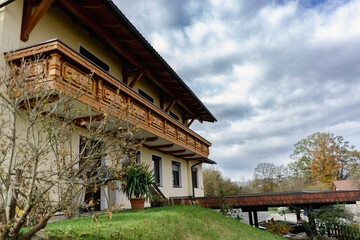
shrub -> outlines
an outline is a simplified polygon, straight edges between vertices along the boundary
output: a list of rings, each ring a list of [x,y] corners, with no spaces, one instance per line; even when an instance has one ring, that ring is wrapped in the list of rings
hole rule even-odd
[[[150,185],[154,183],[154,177],[153,173],[149,169],[149,165],[141,163],[137,163],[134,161],[130,161],[123,164],[122,175],[122,190],[128,198],[135,197],[145,197],[147,200],[151,194],[150,189]]]
[[[273,218],[272,219],[265,223],[266,230],[271,233],[278,235],[284,235],[291,231],[293,229],[290,227],[283,223],[275,222]]]

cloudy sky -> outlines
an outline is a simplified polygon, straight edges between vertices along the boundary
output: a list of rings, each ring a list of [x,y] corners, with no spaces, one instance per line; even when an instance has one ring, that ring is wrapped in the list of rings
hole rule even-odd
[[[121,0],[114,0],[120,9],[152,45],[166,60],[218,119],[218,123],[193,123],[192,128],[213,143],[210,158],[218,162],[217,168],[234,180],[252,177],[254,168],[261,162],[270,162],[277,164],[286,164],[290,162],[289,156],[293,150],[293,143],[315,132],[330,132],[342,136],[359,149],[360,143],[360,1],[322,0],[175,0],[139,0],[135,1]]]

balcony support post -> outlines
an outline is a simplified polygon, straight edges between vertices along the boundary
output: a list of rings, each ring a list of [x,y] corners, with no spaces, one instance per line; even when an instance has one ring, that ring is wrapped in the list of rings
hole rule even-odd
[[[34,12],[35,13],[32,13],[32,9],[33,7],[29,2],[28,0],[24,0],[23,15],[22,22],[21,33],[20,37],[21,41],[25,42],[29,39],[30,35],[31,32],[49,8],[54,1],[55,0],[45,0],[41,1],[41,2]]]
[[[138,74],[135,79],[133,79],[131,83],[129,85],[130,88],[133,88],[135,85],[141,78],[144,74],[142,72]]]
[[[190,119],[192,120],[187,124],[187,127],[190,127],[193,122],[194,122],[195,118]]]
[[[178,101],[175,99],[171,101],[167,107],[165,111],[167,113],[169,113],[170,109],[174,106],[174,104]]]

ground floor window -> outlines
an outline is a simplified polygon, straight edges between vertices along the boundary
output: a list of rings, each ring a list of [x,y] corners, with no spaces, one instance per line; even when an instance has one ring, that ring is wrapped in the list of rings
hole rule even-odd
[[[153,171],[155,178],[155,183],[159,186],[161,186],[161,170],[162,168],[161,163],[161,159],[162,161],[161,157],[154,155],[152,155],[153,167]]]
[[[103,146],[101,142],[96,140],[90,140],[84,137],[80,137],[79,146],[80,159],[79,163],[79,167],[80,171],[84,171],[87,178],[93,177],[98,174],[98,172],[102,167],[106,165],[106,159],[102,152],[102,148]],[[101,207],[100,202],[101,204],[101,191],[97,190],[97,186],[94,184],[86,187],[85,192],[84,201],[87,206],[82,210],[86,212],[89,211],[100,211]],[[92,161],[91,168],[83,169],[84,164],[89,161]]]
[[[181,187],[181,164],[180,162],[172,161],[172,173],[173,187],[175,187],[176,188]]]
[[[194,167],[191,169],[192,175],[192,180],[193,186],[194,188],[198,188],[198,169]]]
[[[136,157],[135,155],[136,161],[136,163],[141,163],[141,151],[136,151]]]

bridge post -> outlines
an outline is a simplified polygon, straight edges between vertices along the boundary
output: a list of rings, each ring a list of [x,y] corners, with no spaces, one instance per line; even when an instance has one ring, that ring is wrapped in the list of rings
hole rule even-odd
[[[248,212],[249,220],[249,225],[252,226],[253,226],[253,222],[252,213],[251,211]]]
[[[300,208],[296,208],[296,214],[297,222],[300,222],[301,220],[300,212]]]
[[[258,220],[258,218],[257,211],[253,211],[254,218],[255,226],[257,229],[259,227]]]

